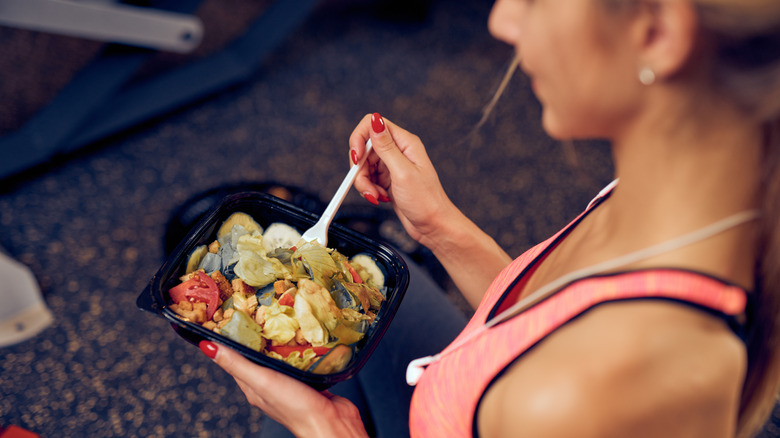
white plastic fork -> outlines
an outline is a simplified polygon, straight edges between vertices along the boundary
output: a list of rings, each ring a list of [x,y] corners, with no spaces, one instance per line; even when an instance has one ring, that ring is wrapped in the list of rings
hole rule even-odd
[[[342,203],[353,183],[356,177],[357,173],[363,166],[372,148],[372,141],[369,139],[366,144],[365,152],[357,164],[352,166],[318,221],[310,228],[303,233],[302,239],[308,242],[316,241],[323,246],[327,246],[329,227],[336,212]]]

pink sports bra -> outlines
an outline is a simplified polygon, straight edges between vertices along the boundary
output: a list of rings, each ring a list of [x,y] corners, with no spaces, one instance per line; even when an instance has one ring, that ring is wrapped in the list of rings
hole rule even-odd
[[[565,228],[546,241],[532,248],[515,260],[499,274],[490,286],[476,312],[461,334],[441,353],[438,361],[428,365],[416,386],[411,405],[410,418],[410,432],[412,437],[462,437],[477,436],[476,415],[481,398],[494,380],[520,356],[557,329],[597,305],[618,300],[641,299],[659,299],[672,300],[706,310],[726,319],[736,331],[740,328],[736,318],[746,310],[747,292],[741,288],[704,274],[680,269],[650,269],[587,277],[570,283],[554,294],[524,311],[476,335],[472,333],[517,299],[516,285],[524,281],[548,252],[564,239],[566,235],[591,209],[590,208]]]

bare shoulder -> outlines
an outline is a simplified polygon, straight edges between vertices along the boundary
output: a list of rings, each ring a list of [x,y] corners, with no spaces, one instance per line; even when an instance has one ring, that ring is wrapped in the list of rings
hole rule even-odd
[[[606,304],[593,309],[560,329],[531,350],[505,372],[486,393],[480,405],[478,423],[481,436],[588,437],[656,437],[679,436],[702,437],[730,437],[734,434],[740,391],[746,367],[746,354],[744,345],[721,320],[703,311],[672,302],[644,300]]]

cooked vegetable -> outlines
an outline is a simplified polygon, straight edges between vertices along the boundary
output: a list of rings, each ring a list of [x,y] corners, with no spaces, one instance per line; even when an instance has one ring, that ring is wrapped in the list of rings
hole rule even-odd
[[[263,287],[271,283],[277,279],[285,278],[289,274],[282,264],[278,259],[266,257],[260,236],[255,237],[247,235],[244,235],[239,238],[237,247],[239,258],[234,269],[235,274],[246,283],[252,286],[259,287]]]
[[[264,306],[266,314],[265,319],[265,323],[263,327],[263,336],[277,345],[285,345],[295,338],[296,331],[300,328],[300,324],[295,317],[295,313],[293,307],[279,305],[278,303],[274,303],[270,306]]]
[[[222,268],[222,258],[218,254],[214,253],[208,252],[203,257],[198,266],[198,269],[203,269],[206,273],[210,274],[216,271],[220,271]]]
[[[317,346],[323,346],[328,343],[330,336],[328,329],[320,321],[314,314],[312,307],[307,300],[303,298],[304,294],[298,294],[295,299],[294,306],[295,314],[300,326],[301,334],[306,341],[312,345]]]
[[[330,293],[339,308],[346,309],[361,310],[362,308],[360,301],[347,288],[342,281],[334,281],[334,286]]]
[[[327,249],[315,242],[307,242],[297,249],[292,256],[292,263],[296,273],[300,275],[301,271],[305,272],[313,281],[328,289],[333,285],[331,279],[333,275],[340,271],[339,268]]]
[[[311,347],[302,351],[291,351],[288,356],[284,357],[280,354],[273,351],[267,351],[265,355],[280,360],[298,369],[305,369],[317,359],[317,355]]]
[[[385,278],[386,274],[384,270],[373,256],[361,253],[354,256],[350,261],[352,265],[361,277],[363,281],[381,290],[385,287]]]
[[[344,262],[345,267],[346,266],[351,277],[353,282],[358,283],[363,283],[361,276],[358,273],[348,262]]]
[[[345,345],[354,345],[363,338],[385,298],[380,289],[384,287],[384,273],[375,259],[365,253],[350,259],[336,250],[323,247],[317,242],[303,242],[297,230],[285,224],[273,223],[265,230],[247,214],[239,212],[233,214],[219,227],[216,240],[209,245],[198,246],[189,256],[182,283],[170,289],[169,293],[180,315],[226,337],[300,369],[320,373],[336,372],[346,366],[354,351]]]
[[[200,263],[203,258],[208,252],[208,247],[205,245],[200,245],[193,250],[188,257],[187,266],[184,273],[188,274],[197,270]]]
[[[278,303],[283,306],[288,306],[292,307],[294,304],[296,294],[292,291],[288,291],[284,293],[279,297]]]
[[[245,295],[239,292],[235,292],[231,297],[233,301],[232,307],[237,310],[239,310],[249,315],[253,315],[258,305],[258,303],[256,295]]]
[[[256,298],[259,305],[270,306],[273,302],[273,300],[275,295],[275,291],[272,283],[260,289],[256,293]]]
[[[338,345],[332,349],[324,356],[311,366],[310,371],[316,374],[328,374],[339,371],[347,365],[353,356],[353,350],[345,345]]]
[[[269,352],[273,352],[278,354],[286,358],[292,353],[297,352],[301,354],[307,350],[311,350],[318,356],[326,354],[331,350],[331,347],[317,347],[309,345],[298,345],[294,346],[267,346],[266,348]]]
[[[207,275],[201,271],[197,271],[197,275],[170,289],[169,293],[173,301],[178,304],[183,301],[196,302],[201,302],[207,304],[207,319],[211,319],[216,311],[219,307],[219,290],[215,282]]]
[[[294,251],[290,249],[276,248],[267,254],[268,257],[272,257],[278,259],[281,263],[286,264],[290,264],[292,256]]]
[[[296,245],[301,240],[301,235],[295,228],[283,223],[277,222],[268,226],[268,227],[263,234],[263,243],[267,251],[270,252],[278,248],[288,249]]]
[[[257,351],[261,351],[265,348],[266,342],[264,337],[262,336],[263,330],[251,317],[242,311],[236,310],[232,315],[227,324],[221,329],[221,333],[228,338]]]
[[[350,328],[345,325],[340,323],[331,333],[338,341],[341,344],[349,345],[354,343],[360,340],[365,334]]]
[[[299,282],[299,291],[296,297],[296,304],[301,298],[308,302],[312,312],[321,323],[329,330],[335,329],[342,312],[336,304],[328,291],[318,284],[308,279],[304,279]]]
[[[247,232],[251,234],[255,232],[262,234],[263,230],[261,226],[248,214],[241,212],[235,212],[222,223],[217,233],[217,239],[220,240],[220,238],[230,233],[235,225],[241,225]]]

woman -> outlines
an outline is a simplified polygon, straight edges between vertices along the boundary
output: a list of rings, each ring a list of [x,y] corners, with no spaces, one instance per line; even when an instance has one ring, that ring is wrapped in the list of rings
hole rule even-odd
[[[412,401],[410,425],[412,436],[657,437],[663,436],[744,437],[756,435],[772,410],[778,389],[777,324],[780,277],[780,179],[776,166],[780,149],[780,3],[775,0],[497,0],[490,17],[490,33],[513,46],[542,106],[544,130],[557,139],[606,138],[612,143],[616,180],[567,228],[514,261],[449,202],[419,138],[376,114],[365,116],[349,139],[353,162],[365,153],[364,143],[371,138],[374,148],[354,187],[369,201],[390,200],[410,236],[432,250],[477,312],[462,334],[441,353],[414,363],[409,377],[419,382]],[[364,436],[365,430],[356,407],[344,398],[319,393],[250,363],[228,349],[205,343],[201,348],[236,378],[249,400],[299,436]]]

